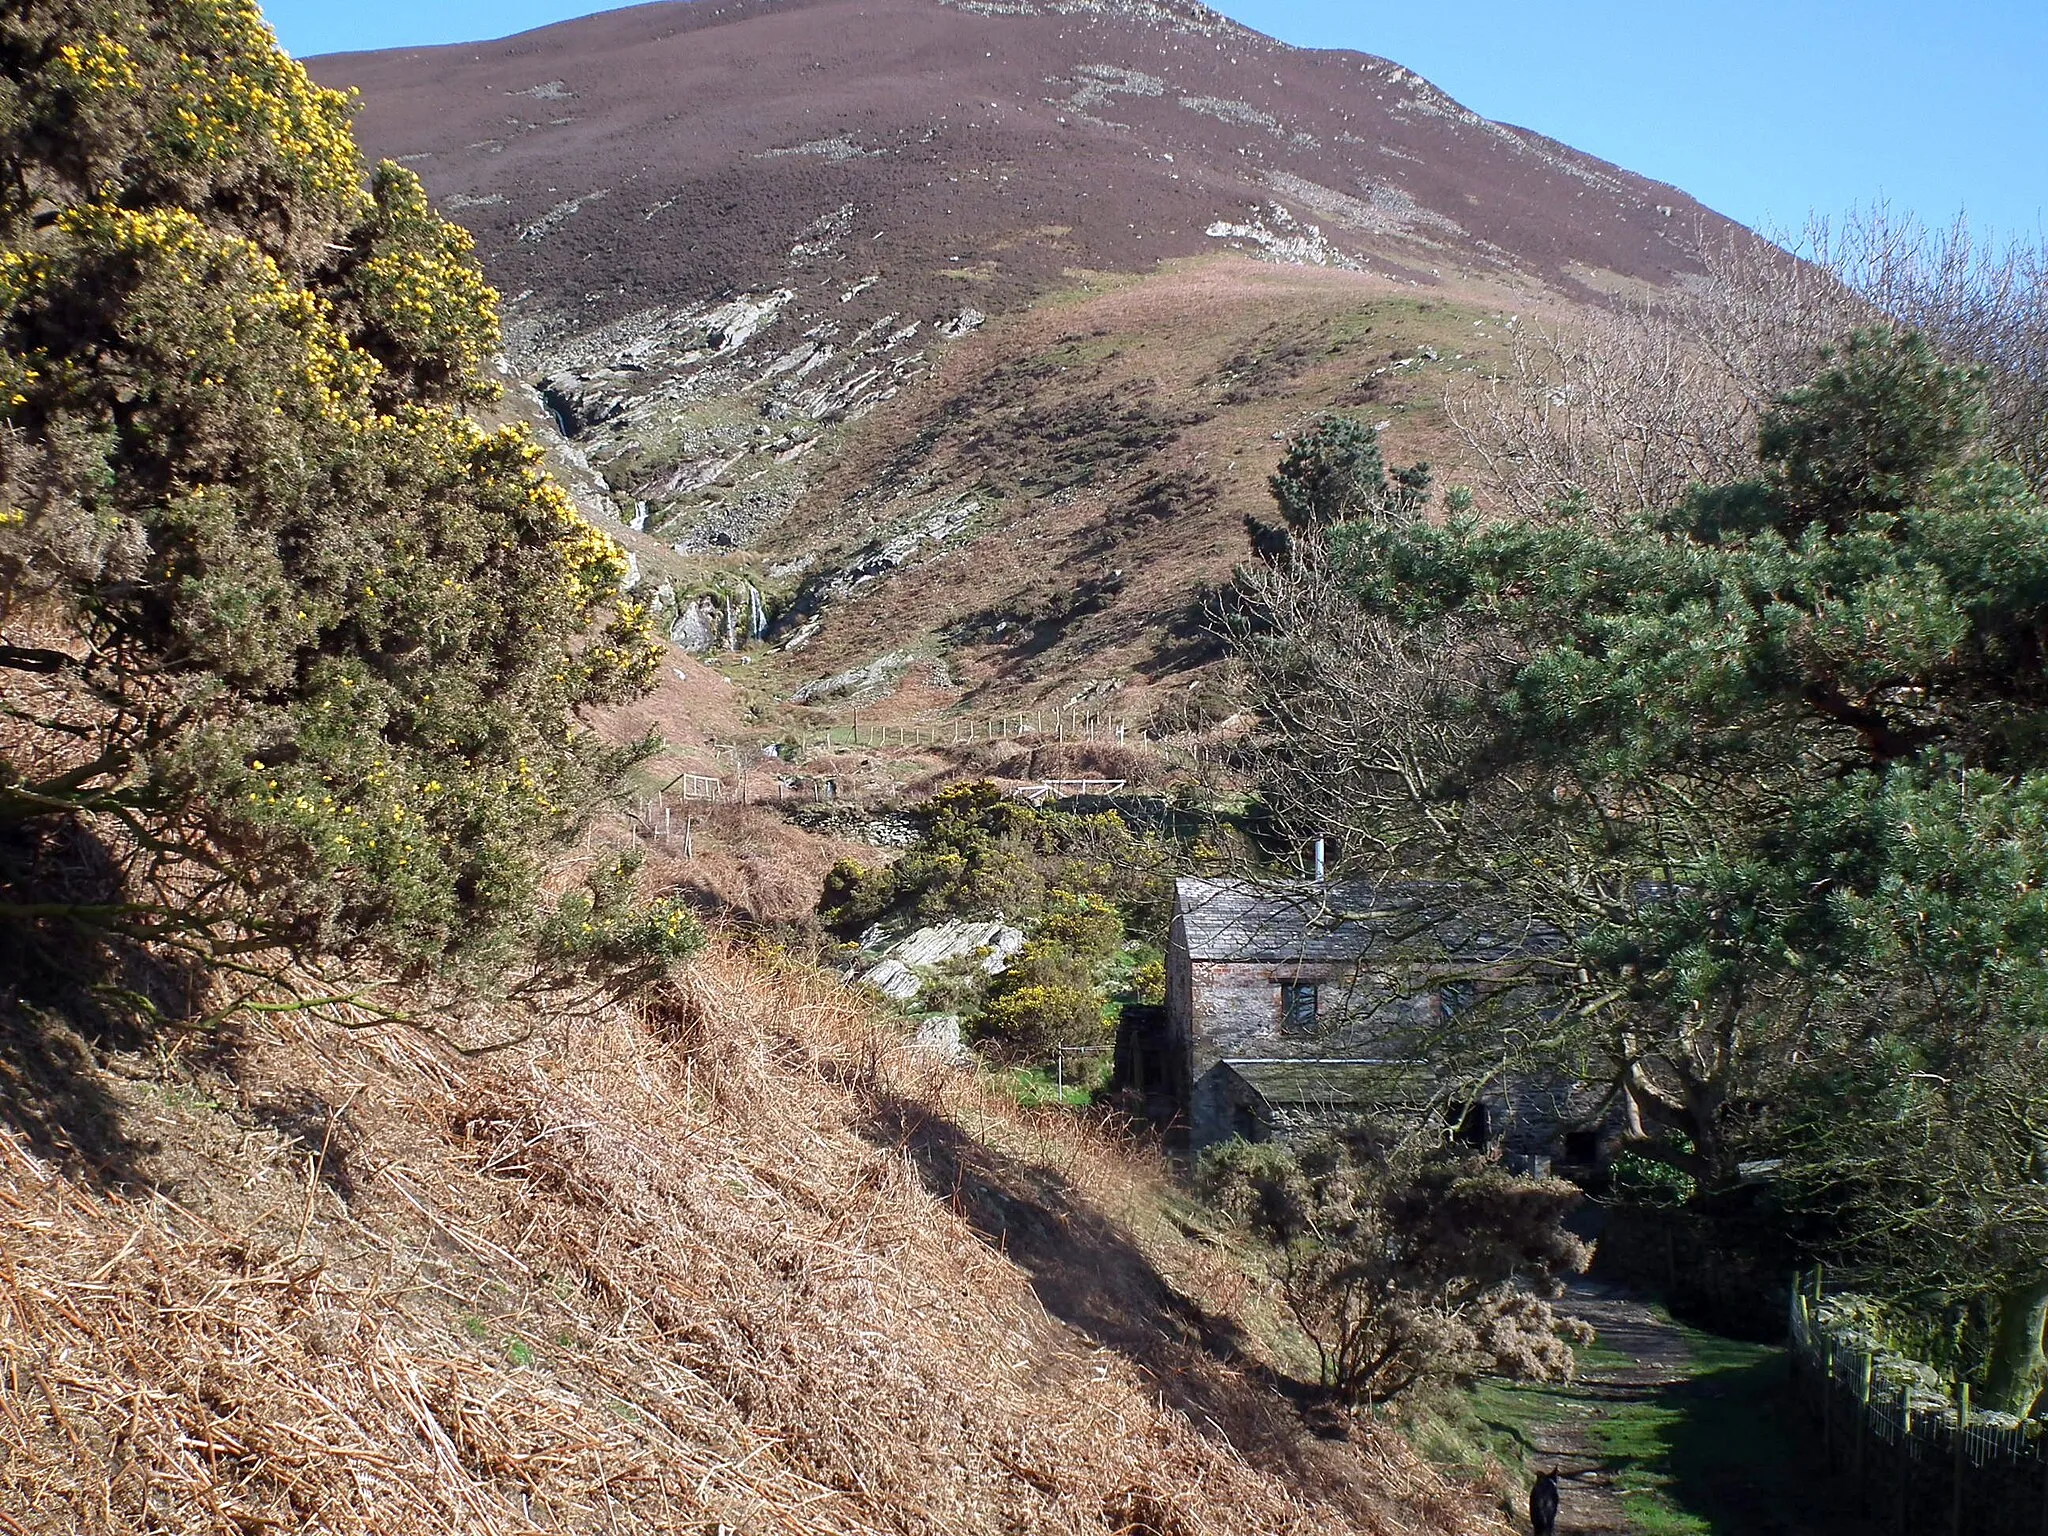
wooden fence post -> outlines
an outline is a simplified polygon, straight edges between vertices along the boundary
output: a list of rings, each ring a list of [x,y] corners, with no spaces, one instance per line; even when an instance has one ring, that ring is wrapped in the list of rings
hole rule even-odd
[[[1795,1330],[1794,1347],[1787,1351],[1788,1373],[1796,1386],[1804,1374],[1805,1354],[1812,1344],[1812,1327],[1811,1304],[1803,1289],[1803,1277],[1795,1275],[1793,1298],[1794,1326]]]
[[[1835,1394],[1834,1367],[1835,1360],[1833,1339],[1830,1334],[1824,1340],[1821,1352],[1822,1380],[1822,1420],[1823,1460],[1830,1466],[1834,1464],[1833,1409]]]
[[[2040,1463],[2043,1475],[2042,1481],[2041,1528],[2044,1536],[2048,1536],[2048,1438],[2037,1436],[2034,1443],[2037,1459]]]
[[[1910,1390],[1902,1386],[1899,1390],[1899,1417],[1900,1431],[1895,1458],[1896,1484],[1894,1526],[1896,1536],[1907,1536],[1911,1473],[1913,1464],[1912,1450],[1913,1428]]]
[[[1863,1484],[1867,1470],[1868,1447],[1871,1437],[1871,1416],[1870,1411],[1874,1356],[1865,1352],[1862,1356],[1862,1364],[1860,1376],[1858,1424],[1854,1456],[1855,1474],[1859,1487]]]
[[[2042,1536],[2048,1536],[2048,1439],[2043,1436],[2034,1436],[2034,1459],[2042,1464]]]
[[[1959,1383],[1957,1395],[1957,1411],[1952,1446],[1952,1475],[1951,1536],[1963,1536],[1965,1449],[1965,1436],[1969,1420],[1970,1402],[1970,1388],[1967,1382]]]

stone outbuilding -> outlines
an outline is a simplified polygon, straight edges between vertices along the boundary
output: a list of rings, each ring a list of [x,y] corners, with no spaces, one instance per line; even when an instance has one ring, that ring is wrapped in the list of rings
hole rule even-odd
[[[1600,1113],[1599,1097],[1577,1081],[1498,1077],[1469,1100],[1451,1097],[1431,1053],[1455,1029],[1469,1051],[1471,1036],[1517,1008],[1541,1007],[1540,990],[1529,985],[1530,961],[1558,948],[1557,934],[1536,923],[1489,913],[1459,886],[1430,882],[1268,881],[1180,878],[1168,947],[1166,1024],[1153,1075],[1174,1081],[1178,1110],[1195,1150],[1235,1135],[1255,1140],[1283,1136],[1373,1113],[1447,1113],[1461,1136],[1526,1157],[1597,1158],[1599,1131],[1579,1123]]]

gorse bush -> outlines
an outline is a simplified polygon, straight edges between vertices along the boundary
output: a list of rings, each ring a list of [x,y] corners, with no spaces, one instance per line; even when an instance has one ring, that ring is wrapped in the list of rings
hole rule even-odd
[[[1056,889],[1048,893],[1044,910],[1033,934],[1036,940],[1056,945],[1086,965],[1104,966],[1121,950],[1125,927],[1115,906],[1099,897]]]
[[[1008,1065],[1041,1065],[1053,1061],[1062,1050],[1101,1049],[1109,1038],[1102,999],[1084,973],[1054,980],[1023,982],[994,991],[972,1028],[973,1041],[984,1055]]]
[[[542,851],[577,830],[635,753],[600,743],[580,713],[646,687],[659,654],[643,612],[621,597],[622,552],[575,512],[522,429],[485,430],[470,413],[496,393],[482,371],[498,345],[495,306],[463,232],[435,216],[411,173],[387,163],[366,178],[349,130],[350,104],[280,52],[251,0],[27,1],[0,14],[0,686],[0,951],[27,962],[65,929],[127,935],[211,958],[373,951],[408,967],[499,955],[528,928]]]
[[[987,987],[987,1003],[972,1024],[971,1034],[983,1053],[1012,1064],[1037,1064],[1053,1061],[1062,1049],[1101,1049],[1112,1036],[1103,993],[1105,975],[1122,948],[1124,928],[1115,907],[1098,898],[1057,890],[1048,893],[1046,909],[1022,949]]]
[[[1136,832],[1115,813],[1085,815],[1035,808],[984,781],[951,785],[913,811],[924,825],[917,843],[888,868],[870,869],[852,860],[841,860],[827,876],[820,904],[821,917],[834,931],[851,938],[879,920],[930,922],[962,917],[1030,924],[1048,909],[1049,892],[1088,893],[1116,907],[1136,926],[1164,928],[1169,908],[1174,852],[1158,839]]]
[[[619,990],[653,978],[702,949],[704,934],[691,912],[675,897],[644,902],[639,896],[636,879],[642,860],[636,853],[601,866],[588,877],[583,889],[565,892],[536,934],[536,959],[556,974],[576,974]]]
[[[1164,959],[1150,959],[1139,962],[1133,969],[1130,979],[1130,991],[1138,1003],[1154,1006],[1164,1005],[1167,997],[1167,975]]]

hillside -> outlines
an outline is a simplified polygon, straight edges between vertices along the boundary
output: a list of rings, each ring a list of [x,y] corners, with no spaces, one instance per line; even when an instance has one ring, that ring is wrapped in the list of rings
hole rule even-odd
[[[362,91],[361,139],[419,172],[445,211],[469,224],[506,305],[510,367],[569,440],[561,462],[591,511],[617,519],[679,647],[743,653],[728,674],[730,721],[705,735],[770,740],[841,721],[856,702],[878,717],[963,716],[1114,696],[1118,717],[1142,726],[1213,654],[1202,641],[1203,593],[1246,554],[1242,517],[1262,508],[1278,435],[1321,408],[1370,412],[1396,456],[1458,467],[1439,409],[1448,379],[1484,366],[1508,319],[1683,280],[1698,240],[1728,226],[1678,192],[1467,111],[1397,64],[1363,55],[1293,49],[1184,3],[978,4],[939,0],[696,1],[611,12],[489,44],[322,58],[319,77]]]
[[[890,1026],[816,972],[721,948],[644,1013],[476,1013],[438,1033],[287,1015],[195,1048],[90,1052],[46,1019],[32,1078],[12,1054],[0,1151],[0,1349],[6,1361],[0,1525],[48,1533],[312,1528],[340,1532],[792,1532],[1457,1533],[1499,1529],[1390,1439],[1316,1440],[1272,1376],[1259,1334],[1267,1303],[1138,1158],[1062,1116],[1030,1114],[907,1049]]]

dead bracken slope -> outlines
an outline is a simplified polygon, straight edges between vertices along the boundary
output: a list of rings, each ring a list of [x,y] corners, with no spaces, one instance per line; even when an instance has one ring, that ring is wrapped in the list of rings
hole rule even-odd
[[[470,1059],[413,1032],[274,1023],[233,1044],[69,1059],[62,1117],[12,1115],[0,1136],[0,1524],[13,1531],[678,1532],[1453,1532],[1493,1528],[1395,1444],[1331,1445],[1308,1437],[1225,1300],[1251,1295],[1223,1255],[1172,1235],[1141,1163],[1067,1122],[1024,1114],[910,1052],[864,1006],[814,973],[721,946],[655,1009],[550,1020],[531,1039]]]

